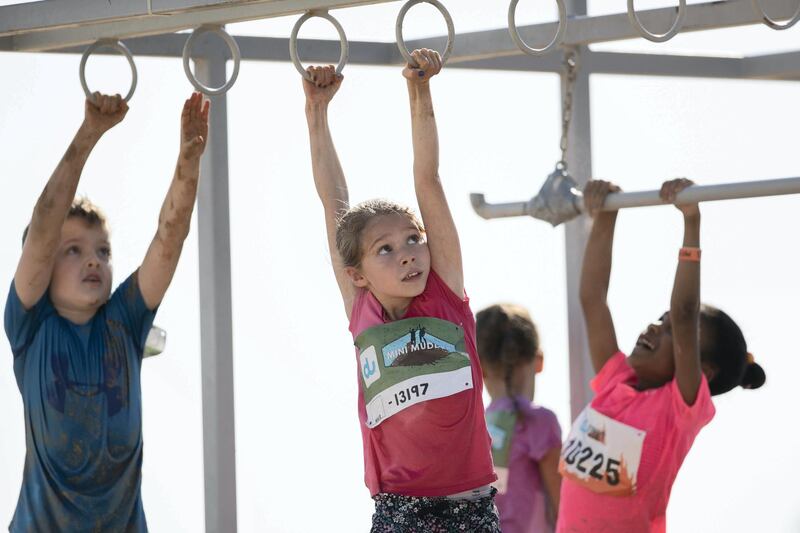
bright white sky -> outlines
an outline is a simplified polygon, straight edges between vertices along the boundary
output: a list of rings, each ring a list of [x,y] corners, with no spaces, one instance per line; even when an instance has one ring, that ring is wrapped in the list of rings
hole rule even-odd
[[[356,414],[356,374],[352,345],[329,264],[320,207],[312,184],[300,79],[289,63],[245,63],[229,98],[229,127],[239,531],[291,532],[367,530],[373,506],[362,480],[361,446]],[[703,208],[703,299],[727,310],[741,325],[753,353],[767,371],[768,385],[757,391],[735,391],[715,400],[718,416],[699,436],[674,486],[668,513],[671,532],[791,532],[800,530],[800,469],[793,444],[800,436],[792,408],[800,360],[793,337],[797,320],[800,209],[797,196],[706,204]],[[441,141],[441,171],[463,242],[467,285],[475,311],[498,300],[527,305],[540,327],[547,364],[537,383],[537,402],[556,411],[565,433],[569,422],[563,230],[527,218],[485,222],[470,210],[468,192],[484,191],[491,202],[532,197],[558,157],[559,107],[556,75],[446,70],[433,84]],[[668,177],[687,176],[705,184],[800,175],[797,153],[797,83],[596,76],[592,78],[592,146],[594,176],[615,180],[626,190],[653,189]],[[177,273],[155,322],[169,332],[166,353],[143,364],[145,454],[143,499],[151,531],[201,531],[203,527],[202,426],[200,379],[197,240],[195,223]],[[138,58],[139,86],[125,122],[107,134],[88,161],[79,190],[105,208],[111,221],[117,283],[138,266],[152,235],[177,154],[180,105],[191,89],[177,60]],[[0,57],[0,145],[5,203],[0,239],[0,281],[10,284],[18,257],[20,236],[40,191],[82,118],[77,56],[2,53]],[[332,129],[355,202],[380,195],[413,205],[410,134],[405,87],[398,68],[349,67],[344,84],[331,109]],[[639,331],[667,307],[681,231],[680,217],[671,207],[627,211],[619,218],[611,297],[621,347],[631,348]],[[6,342],[0,350],[0,464],[0,526],[9,523],[18,497],[25,447],[23,411]],[[753,54],[796,49],[798,29],[780,33],[758,27],[681,36],[660,46],[635,41],[605,45],[603,49],[688,53]],[[391,40],[398,3],[336,12],[352,39]],[[450,6],[459,32],[504,26],[506,3],[461,0]],[[129,78],[126,62],[117,57],[96,57],[89,64],[89,85],[105,91],[126,92]],[[424,6],[407,17],[407,37],[439,34],[443,26],[435,11]],[[231,26],[231,33],[287,36],[295,18]],[[332,37],[333,29],[311,21],[302,36]],[[553,15],[520,5],[520,24]],[[593,15],[624,9],[622,1],[612,8],[589,6]],[[672,4],[640,1],[640,8]]]

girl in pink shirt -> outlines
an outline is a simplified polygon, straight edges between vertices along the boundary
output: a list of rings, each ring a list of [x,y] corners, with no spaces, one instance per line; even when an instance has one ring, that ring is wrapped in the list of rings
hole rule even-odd
[[[558,469],[561,446],[561,430],[554,413],[543,407],[533,405],[535,377],[543,369],[543,354],[539,347],[538,331],[527,310],[520,306],[501,303],[484,309],[476,314],[477,342],[486,387],[493,400],[485,412],[492,441],[492,453],[498,478],[496,503],[500,514],[501,528],[504,533],[551,533],[554,528],[559,499],[561,478]]]
[[[590,384],[596,396],[575,421],[563,448],[559,465],[563,478],[557,532],[665,532],[665,516],[670,490],[682,463],[700,429],[710,421],[715,412],[710,396],[726,392],[737,386],[756,389],[765,382],[765,373],[748,352],[741,330],[725,312],[700,304],[700,212],[697,204],[677,205],[684,217],[684,236],[668,312],[644,330],[628,358],[619,350],[611,314],[606,299],[610,278],[613,236],[617,212],[599,212],[608,193],[620,190],[608,182],[590,181],[584,190],[584,203],[594,222],[584,257],[580,296],[586,322],[591,358],[597,374]],[[673,203],[678,193],[693,183],[685,178],[664,182],[660,195],[665,202]]]
[[[407,81],[411,106],[415,189],[424,227],[411,209],[385,200],[374,200],[350,207],[346,182],[328,129],[327,106],[343,81],[331,66],[308,69],[312,81],[304,80],[314,180],[324,211],[332,263],[356,347],[358,406],[365,465],[365,481],[376,504],[371,532],[500,532],[491,484],[496,478],[493,471],[488,433],[483,415],[481,370],[475,346],[475,324],[463,286],[462,261],[458,236],[438,174],[438,140],[429,81],[443,67],[438,52],[418,49],[412,55],[418,66],[408,65],[402,72]]]

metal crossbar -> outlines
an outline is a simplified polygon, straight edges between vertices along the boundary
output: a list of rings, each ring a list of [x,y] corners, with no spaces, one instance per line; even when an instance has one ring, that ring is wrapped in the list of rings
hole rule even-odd
[[[583,198],[573,182],[551,187],[549,183],[545,184],[537,196],[528,201],[493,204],[487,203],[483,194],[471,194],[471,203],[478,215],[485,219],[526,216],[542,219],[557,225],[577,217],[583,210]],[[675,203],[680,204],[794,194],[800,194],[800,177],[707,185],[697,185],[687,188],[678,195]],[[603,207],[604,212],[627,208],[666,205],[661,199],[658,190],[616,193],[608,195]]]
[[[149,12],[144,2],[109,3],[105,0],[61,0],[57,2],[44,1],[0,7],[0,37],[10,37],[5,48],[17,51],[39,51],[88,44],[102,38],[127,38],[168,33],[197,27],[204,24],[221,24],[296,14],[315,9],[331,9],[389,2],[398,0],[284,0],[231,2],[190,0],[153,0],[153,8]],[[762,17],[754,11],[751,0],[728,0],[688,5],[681,33],[758,24],[762,24]],[[563,41],[563,45],[580,45],[636,38],[640,36],[630,23],[627,12],[600,16],[577,16],[569,18]],[[449,63],[523,54],[510,38],[507,27],[500,29],[459,34]],[[649,28],[666,27],[674,20],[674,8],[660,8],[639,12],[638,16]],[[791,17],[797,8],[797,0],[762,0],[766,11],[778,19]],[[536,42],[537,36],[552,36],[557,30],[558,22],[519,27],[519,34],[526,42]],[[435,48],[442,49],[447,37],[426,40],[438,44]]]

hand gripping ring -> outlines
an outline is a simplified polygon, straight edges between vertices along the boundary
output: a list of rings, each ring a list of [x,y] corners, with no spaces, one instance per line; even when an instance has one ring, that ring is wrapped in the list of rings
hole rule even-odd
[[[225,94],[234,84],[238,76],[241,58],[240,50],[236,41],[222,26],[209,25],[207,26],[202,26],[194,30],[186,42],[183,49],[183,65],[185,73],[191,84],[199,91],[210,96]],[[191,49],[195,39],[200,35],[211,32],[221,37],[226,43],[231,51],[233,63],[233,70],[230,78],[223,86],[216,88],[208,87],[202,84],[195,76],[190,67],[190,57]]]
[[[655,34],[650,32],[644,28],[635,11],[634,0],[628,0],[627,6],[628,16],[631,23],[640,35],[646,39],[655,42],[663,42],[667,41],[676,35],[682,27],[685,18],[686,4],[686,0],[679,0],[678,13],[675,21],[673,25],[666,33],[660,34]]]
[[[783,24],[778,23],[773,19],[769,17],[761,6],[759,0],[752,0],[752,4],[757,14],[762,17],[762,21],[771,28],[777,30],[784,30],[790,28],[800,20],[800,4],[799,4],[794,14],[788,21]]]
[[[326,11],[308,11],[296,22],[291,33],[289,45],[290,56],[293,63],[298,72],[307,80],[312,81],[311,77],[302,65],[299,58],[297,48],[297,40],[300,27],[309,19],[313,17],[319,17],[328,20],[335,28],[339,34],[340,42],[340,57],[339,62],[336,68],[336,74],[340,75],[349,60],[349,44],[342,26],[335,18]]]
[[[409,9],[415,5],[421,3],[429,3],[438,9],[444,18],[448,29],[448,38],[446,48],[442,56],[442,62],[444,66],[452,52],[455,39],[455,31],[452,17],[445,7],[437,0],[409,0],[401,9],[398,15],[395,28],[397,45],[401,54],[408,64],[414,67],[419,67],[411,55],[406,46],[403,36],[403,21]]]
[[[127,94],[124,99],[127,103],[131,99],[135,91],[137,85],[138,77],[137,69],[130,50],[122,43],[115,39],[101,39],[89,46],[84,52],[81,59],[79,72],[81,85],[87,98],[93,100],[93,95],[87,85],[85,73],[86,64],[89,57],[95,50],[104,47],[112,48],[120,52],[127,60],[132,72],[131,86]]]
[[[517,5],[520,0],[512,0],[509,7],[508,16],[509,31],[512,39],[520,50],[527,54],[534,56],[540,56],[545,54],[562,43],[566,29],[567,17],[565,5],[563,0],[556,0],[558,10],[559,22],[556,34],[550,42],[544,47],[539,49],[531,47],[523,41],[519,34],[515,19]]]

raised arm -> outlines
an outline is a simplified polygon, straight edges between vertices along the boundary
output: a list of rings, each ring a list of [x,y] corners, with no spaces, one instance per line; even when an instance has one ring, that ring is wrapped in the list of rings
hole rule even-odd
[[[155,309],[161,302],[175,272],[185,239],[188,235],[197,191],[200,168],[200,159],[205,148],[208,132],[209,101],[205,101],[200,93],[193,93],[184,105],[181,117],[181,137],[180,150],[174,175],[165,199],[160,210],[157,230],[139,270],[138,279],[140,289],[145,303],[150,310]]]
[[[690,250],[685,258],[682,252],[679,259],[670,304],[670,320],[672,329],[673,349],[677,384],[683,398],[687,405],[694,405],[702,377],[699,344],[700,279],[699,247],[700,243],[700,212],[697,204],[677,205],[684,218],[684,230],[683,247]],[[663,183],[660,194],[665,201],[674,202],[677,194],[694,183],[689,180],[682,178]]]
[[[442,67],[442,62],[438,52],[425,49],[413,51],[412,56],[420,67],[414,68],[408,64],[402,72],[407,81],[411,110],[414,162],[413,167],[415,191],[425,230],[431,257],[431,266],[455,294],[463,298],[464,290],[462,261],[459,237],[446,198],[438,172],[439,162],[439,149],[437,129],[430,89],[430,78],[439,73]]]
[[[92,150],[103,134],[123,119],[128,111],[127,103],[118,95],[108,96],[95,93],[92,100],[86,99],[84,120],[39,197],[35,206],[14,279],[15,287],[21,302],[26,309],[32,308],[48,288],[61,236],[62,227],[74,198],[83,168]]]
[[[580,286],[580,299],[586,324],[590,354],[595,372],[599,372],[606,362],[619,350],[613,321],[607,300],[611,272],[613,241],[617,212],[604,212],[600,210],[608,193],[620,191],[616,185],[600,180],[589,181],[584,190],[584,204],[589,214],[595,218],[584,255]]]
[[[323,206],[330,256],[336,280],[340,290],[348,319],[350,318],[356,289],[345,271],[345,266],[336,246],[336,232],[338,216],[349,208],[349,197],[345,177],[334,146],[328,123],[328,105],[340,86],[344,76],[336,74],[333,65],[324,67],[310,67],[308,71],[314,81],[302,80],[306,99],[305,108],[309,132],[313,176],[316,189]]]

